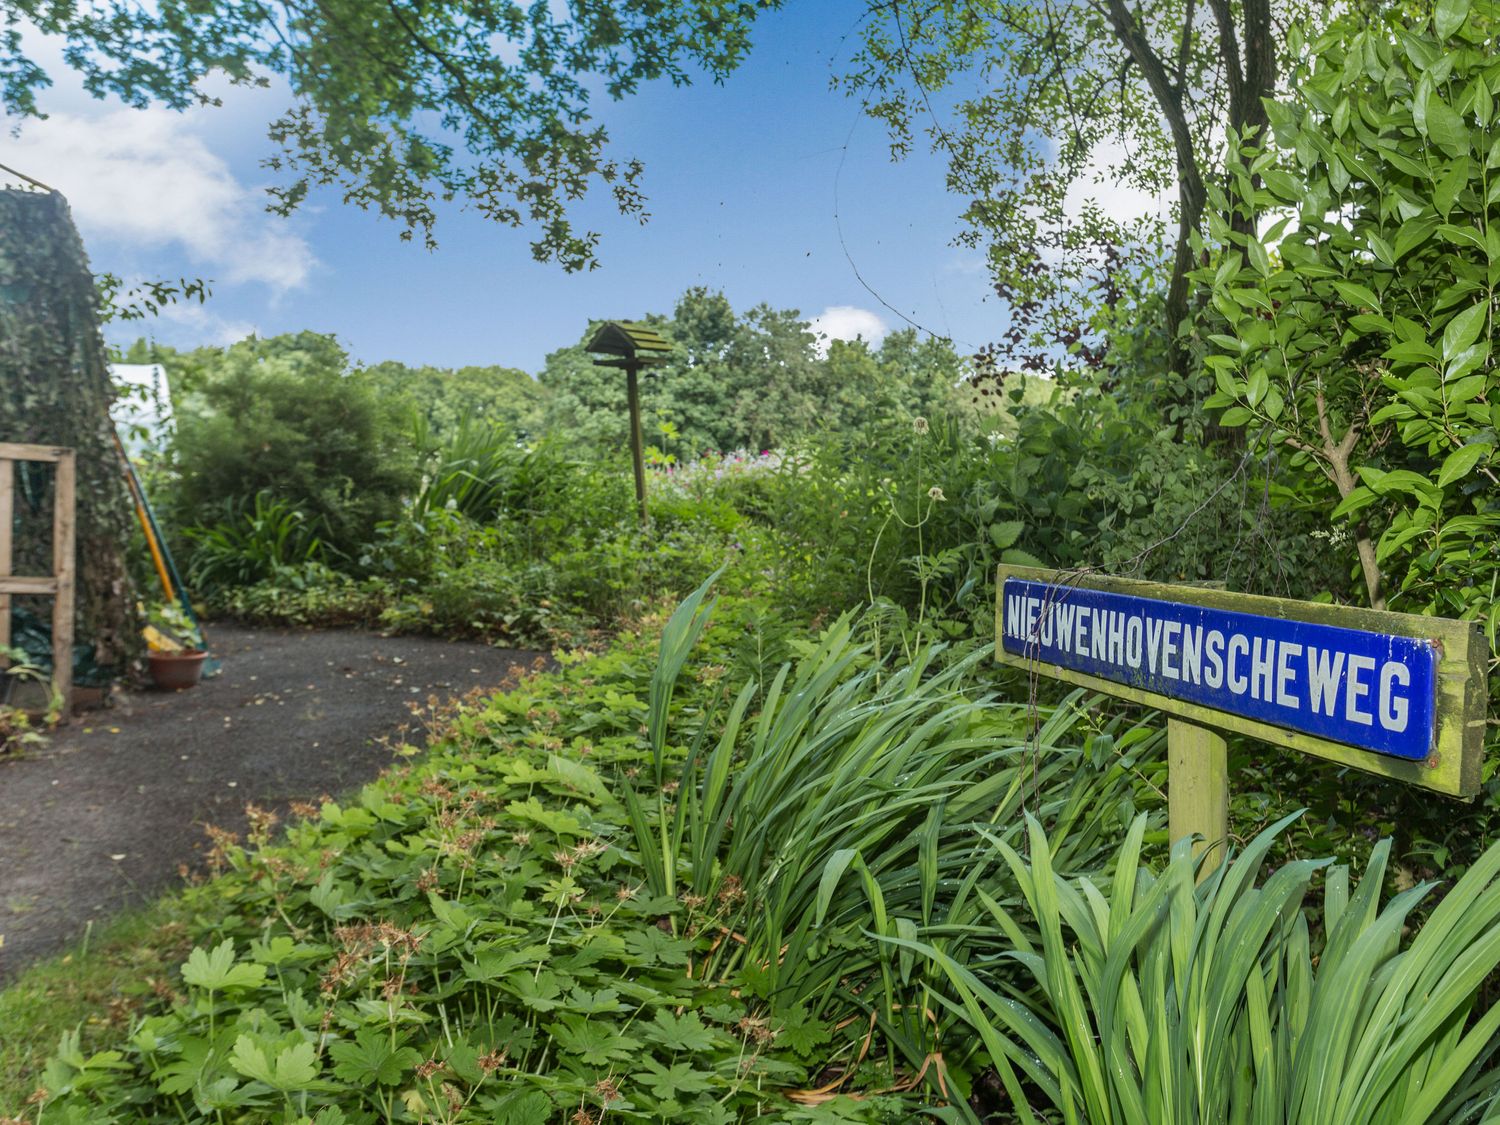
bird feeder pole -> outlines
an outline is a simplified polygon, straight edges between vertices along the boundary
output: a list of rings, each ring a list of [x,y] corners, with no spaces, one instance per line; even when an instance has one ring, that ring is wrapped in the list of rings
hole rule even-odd
[[[640,414],[638,364],[633,363],[626,367],[630,439],[636,497],[640,521],[644,525],[648,519],[642,431]]]
[[[665,362],[671,350],[671,344],[651,328],[628,321],[611,321],[601,325],[587,344],[587,351],[606,354],[615,358],[595,360],[597,366],[622,368],[626,372],[629,433],[637,504],[640,521],[644,525],[648,518],[645,468],[640,406],[639,373],[645,365]]]

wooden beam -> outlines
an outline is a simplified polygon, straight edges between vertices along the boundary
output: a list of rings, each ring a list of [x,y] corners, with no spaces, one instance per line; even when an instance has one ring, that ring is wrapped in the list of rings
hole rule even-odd
[[[14,461],[0,459],[0,584],[12,574],[14,503]],[[0,587],[0,650],[8,649],[11,639],[11,594]],[[9,662],[0,651],[0,669],[7,667]]]
[[[638,366],[633,364],[627,368],[627,391],[631,447],[635,487],[640,523],[645,524],[648,518],[642,430],[641,426],[638,375]]]
[[[1207,857],[1199,869],[1200,882],[1216,868],[1227,852],[1229,796],[1227,742],[1211,729],[1170,717],[1167,722],[1169,834],[1172,843],[1195,835],[1202,838],[1194,845],[1194,854]]]
[[[0,596],[18,595],[29,596],[52,596],[57,592],[57,578],[50,576],[0,576]]]
[[[75,615],[76,537],[75,513],[76,497],[76,454],[69,449],[56,462],[54,510],[53,555],[55,590],[52,623],[53,657],[53,686],[60,702],[60,721],[66,723],[71,716],[72,699],[73,647]]]
[[[0,442],[0,460],[46,462],[59,462],[66,457],[72,456],[72,451],[65,448],[30,444],[10,443]]]

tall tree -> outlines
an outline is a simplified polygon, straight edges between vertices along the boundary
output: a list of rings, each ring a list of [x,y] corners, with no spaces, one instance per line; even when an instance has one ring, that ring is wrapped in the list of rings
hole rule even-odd
[[[1060,319],[1043,326],[1047,343],[1066,342],[1078,325],[1076,296],[1106,247],[1170,245],[1165,312],[1172,368],[1181,376],[1190,366],[1179,332],[1188,315],[1194,237],[1202,230],[1208,183],[1220,179],[1226,128],[1242,137],[1265,126],[1264,100],[1275,90],[1284,42],[1266,0],[871,0],[863,44],[843,84],[889,127],[895,155],[909,153],[920,131],[949,159],[949,188],[969,200],[961,242],[985,247],[997,289],[1024,318],[1039,305],[1054,301]],[[1113,217],[1097,198],[1100,184],[1105,192],[1126,188],[1152,195],[1177,190],[1175,230],[1167,231],[1159,220]],[[1297,2],[1276,9],[1281,21],[1295,20],[1302,6]]]

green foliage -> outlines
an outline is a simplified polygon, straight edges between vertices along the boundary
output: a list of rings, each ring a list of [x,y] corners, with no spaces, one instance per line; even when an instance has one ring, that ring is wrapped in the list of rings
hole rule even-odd
[[[1014,837],[1023,806],[1051,822],[1062,854],[1090,867],[1144,799],[1159,814],[1160,735],[1102,724],[1076,749],[1065,740],[1089,706],[1070,701],[1028,738],[1029,709],[994,706],[976,678],[985,654],[929,650],[908,670],[872,659],[868,627],[844,620],[816,636],[777,619],[762,603],[722,594],[709,615],[707,582],[656,634],[626,635],[600,657],[565,656],[562,670],[445,716],[429,753],[343,801],[302,808],[283,841],[272,844],[262,815],[247,849],[219,840],[217,877],[187,892],[170,976],[113,1035],[64,1036],[42,1076],[45,1121],[216,1120],[219,1112],[298,1122],[336,1111],[349,1121],[563,1121],[580,1108],[661,1120],[910,1120],[918,1105],[981,1089],[987,1063],[933,996],[942,979],[866,932],[932,940],[981,966],[1006,939],[988,923],[986,902],[1019,903],[1011,873],[992,860],[985,833]],[[908,1095],[835,1101],[810,1093],[806,1107],[783,1096],[833,1066],[852,1092],[915,1087]],[[944,1077],[923,1062],[941,1051]]]
[[[44,745],[47,740],[45,733],[60,719],[61,701],[55,692],[48,692],[48,706],[41,716],[35,717],[24,707],[11,705],[12,689],[20,683],[48,684],[51,673],[39,666],[25,649],[14,646],[0,646],[0,660],[5,664],[0,670],[0,754]]]
[[[1500,232],[1492,224],[1500,73],[1489,44],[1498,14],[1492,3],[1441,5],[1430,19],[1342,19],[1309,47],[1313,61],[1289,100],[1272,107],[1272,141],[1254,160],[1260,185],[1241,175],[1236,183],[1241,206],[1290,212],[1261,239],[1218,228],[1224,248],[1204,278],[1226,329],[1209,337],[1226,423],[1250,425],[1264,447],[1285,450],[1309,493],[1323,497],[1352,567],[1358,559],[1370,602],[1412,611],[1481,619],[1493,646],[1500,607],[1492,592],[1499,570],[1492,546],[1500,525],[1493,458],[1496,425],[1492,306],[1500,273]]]
[[[1112,752],[1113,736],[1101,732],[1086,751],[1061,744],[1083,708],[1075,695],[1029,732],[1032,709],[995,704],[977,674],[990,655],[981,645],[962,655],[924,647],[905,668],[874,659],[869,622],[859,627],[846,618],[833,625],[763,685],[751,681],[734,694],[716,742],[699,734],[664,786],[656,780],[644,795],[622,790],[649,887],[669,893],[682,886],[691,926],[738,935],[715,950],[707,965],[714,976],[742,974],[776,1021],[798,1028],[808,1013],[837,1013],[852,979],[872,982],[860,1001],[895,1056],[914,1069],[942,1049],[948,1081],[967,1087],[982,1071],[960,1039],[949,1039],[951,1020],[922,1017],[933,982],[893,949],[863,942],[856,935],[935,935],[955,955],[984,964],[997,942],[983,903],[1013,900],[1015,885],[975,842],[989,831],[1012,838],[1027,807],[1052,825],[1065,861],[1090,871],[1106,859],[1147,778],[1160,774],[1160,738],[1140,729],[1120,732],[1134,759]],[[652,692],[653,704],[669,696],[678,656],[704,618],[705,610],[686,602],[665,630]],[[655,706],[647,722],[653,744],[666,736]],[[804,1054],[821,1043],[814,1025],[799,1050]]]
[[[765,479],[753,511],[774,528],[777,573],[802,600],[837,608],[864,601],[884,601],[927,616],[967,619],[981,637],[993,630],[993,568],[1000,562],[1090,568],[1166,581],[1221,580],[1234,589],[1307,597],[1342,586],[1342,571],[1328,562],[1319,513],[1306,511],[1283,489],[1262,477],[1270,468],[1177,440],[1157,422],[1155,409],[1086,389],[1029,406],[1036,382],[1015,377],[1003,384],[1015,431],[974,432],[965,419],[939,416],[917,423],[876,422],[861,430],[811,443],[805,454]]]
[[[1274,825],[1197,886],[1190,840],[1178,843],[1160,875],[1140,862],[1145,820],[1138,820],[1122,845],[1109,884],[1059,873],[1047,834],[1029,817],[1029,859],[1000,840],[994,846],[1019,882],[1041,940],[1020,940],[1011,956],[1036,982],[1041,1002],[1021,1005],[931,944],[888,939],[939,964],[959,994],[958,1013],[983,1040],[1019,1107],[1027,1102],[1020,1075],[1072,1121],[1189,1123],[1212,1119],[1340,1125],[1375,1122],[1492,1120],[1500,1094],[1500,1073],[1489,1069],[1500,1008],[1476,1009],[1481,984],[1500,964],[1499,848],[1494,849],[1450,891],[1409,943],[1402,943],[1408,917],[1432,885],[1414,887],[1379,906],[1388,842],[1377,845],[1357,889],[1342,866],[1324,875],[1323,938],[1317,950],[1302,905],[1313,877],[1328,861],[1295,860],[1256,884],[1265,856],[1289,819]],[[1017,919],[995,907],[995,925],[1021,937]]]
[[[388,586],[370,580],[358,581],[345,574],[317,565],[282,572],[276,577],[250,585],[209,592],[205,607],[216,615],[254,625],[286,625],[304,627],[378,626],[391,598]],[[465,631],[457,621],[439,621],[429,625],[457,636]]]
[[[160,315],[163,309],[179,304],[187,305],[196,300],[200,306],[211,294],[208,282],[201,279],[148,280],[129,286],[116,274],[102,273],[95,276],[101,322],[142,320]]]
[[[1324,522],[1327,554],[1352,575],[1362,599],[1391,609],[1477,620],[1494,650],[1500,611],[1494,543],[1500,524],[1493,460],[1496,427],[1493,299],[1500,268],[1500,237],[1494,226],[1497,65],[1489,47],[1498,16],[1493,4],[1442,4],[1429,11],[1336,21],[1307,47],[1308,63],[1287,97],[1270,109],[1271,133],[1246,147],[1260,180],[1236,179],[1232,197],[1241,207],[1285,216],[1258,239],[1219,228],[1220,245],[1201,279],[1217,317],[1204,340],[1225,422],[1246,426],[1253,448],[1282,462],[1297,503]],[[1490,761],[1482,803],[1461,815],[1388,784],[1353,776],[1334,782],[1292,760],[1256,776],[1250,788],[1265,818],[1305,803],[1317,810],[1311,846],[1351,855],[1360,832],[1391,833],[1403,880],[1463,872],[1493,839],[1500,792]],[[1500,691],[1491,660],[1490,708]]]
[[[232,586],[244,586],[262,582],[289,584],[304,579],[321,565],[327,551],[304,512],[281,500],[272,500],[266,491],[255,495],[253,503],[234,518],[206,528],[189,528],[185,533],[193,544],[189,574],[195,586],[207,592]]]
[[[0,1112],[15,1114],[40,1085],[42,1072],[64,1033],[76,1034],[79,1049],[89,1054],[108,1048],[128,1029],[165,965],[182,963],[192,945],[186,935],[188,922],[209,929],[213,923],[206,914],[189,906],[182,895],[173,893],[90,928],[82,944],[62,956],[32,966],[7,981],[7,987],[0,991]]]
[[[307,528],[314,528],[330,550],[353,557],[372,539],[376,523],[393,516],[417,483],[415,456],[405,436],[406,421],[396,403],[379,400],[374,391],[346,373],[347,358],[333,337],[304,333],[265,341],[252,338],[226,349],[197,388],[177,388],[174,460],[178,476],[171,503],[178,527],[229,522],[260,493],[300,511]]]
[[[502,428],[523,438],[540,435],[545,393],[539,384],[526,373],[515,368],[470,366],[454,370],[429,366],[411,367],[391,360],[359,369],[355,377],[372,387],[381,398],[402,400],[423,421],[434,440],[450,440],[466,423]]]
[[[815,337],[797,312],[760,305],[738,316],[723,294],[696,287],[683,295],[670,318],[652,316],[645,320],[675,344],[669,362],[647,370],[642,382],[643,427],[648,435],[662,435],[663,453],[684,461],[709,452],[776,449],[816,431],[849,429],[878,418],[902,418],[957,405],[954,391],[963,367],[948,341],[920,339],[914,329],[893,333],[875,350],[863,341],[831,341],[825,358],[817,355]],[[577,345],[551,353],[539,380],[550,393],[546,416],[550,427],[597,447],[620,447],[628,440],[625,380],[617,369],[598,368],[583,347],[594,329],[592,325]]]
[[[599,497],[579,495],[597,487],[591,479],[591,467],[566,454],[561,436],[551,435],[530,441],[520,440],[505,426],[466,419],[425,462],[422,484],[411,506],[413,519],[425,519],[440,509],[457,513],[487,525],[511,520],[532,521],[547,514],[567,511],[570,518],[585,518],[585,507]]]
[[[1009,323],[997,351],[1020,359],[1022,370],[1045,370],[1061,351],[1077,352],[1092,317],[1113,309],[1120,295],[1113,279],[1124,257],[1141,256],[1161,279],[1158,297],[1167,372],[1180,384],[1192,374],[1191,357],[1178,336],[1190,318],[1189,275],[1211,185],[1223,165],[1221,130],[1252,131],[1265,121],[1264,104],[1297,51],[1286,31],[1310,16],[1305,5],[1246,0],[1241,4],[1115,0],[1080,5],[1058,0],[995,0],[983,6],[940,0],[912,11],[898,4],[872,9],[842,86],[889,129],[893,157],[908,155],[923,132],[948,164],[947,183],[968,203],[961,242],[985,249],[997,296],[1008,305]],[[1174,200],[1151,215],[1108,206],[1108,195],[1121,189]],[[1180,392],[1167,401],[1181,409],[1187,397]]]
[[[806,1067],[776,1057],[737,1024],[748,1011],[718,982],[683,975],[686,956],[707,946],[707,935],[658,948],[629,936],[662,935],[657,919],[681,916],[682,904],[637,891],[636,862],[620,829],[621,807],[597,772],[641,755],[636,687],[644,688],[636,654],[624,651],[580,665],[560,678],[534,681],[450,721],[447,737],[425,762],[378,781],[349,803],[306,810],[282,844],[224,851],[225,875],[192,893],[230,907],[234,918],[203,933],[178,971],[180,998],[145,1015],[116,1046],[92,1056],[66,1042],[47,1068],[48,1119],[82,1111],[90,1120],[215,1119],[221,1110],[296,1120],[336,1108],[350,1121],[558,1121],[582,1106],[685,1122],[726,1120],[717,1107],[754,1105],[757,1085],[801,1080]],[[566,719],[536,718],[539,706]],[[557,753],[564,731],[572,749]]]
[[[354,559],[328,552],[304,512],[265,498],[235,521],[188,533],[194,541],[194,563],[215,611],[253,622],[285,622],[308,625],[361,624],[391,630],[470,636],[527,644],[561,643],[638,616],[646,603],[691,589],[741,550],[741,540],[762,535],[725,503],[663,498],[649,527],[639,526],[632,501],[628,466],[622,461],[578,460],[553,438],[522,444],[502,429],[466,425],[426,461],[421,486],[393,519],[382,522]]]
[[[272,209],[289,214],[317,187],[334,184],[345,201],[400,222],[403,239],[419,234],[433,245],[434,200],[459,198],[492,222],[536,230],[532,254],[574,270],[596,266],[597,233],[573,228],[566,207],[598,183],[624,214],[644,216],[640,162],[607,156],[608,133],[591,116],[595,97],[622,98],[653,79],[687,83],[698,68],[719,80],[735,67],[749,48],[749,24],[765,3],[591,4],[562,11],[517,0],[431,5],[372,18],[358,0],[341,0],[312,9],[281,3],[236,2],[205,7],[191,0],[170,0],[147,9],[125,1],[84,6],[28,0],[8,0],[0,9],[0,106],[22,118],[41,115],[36,94],[52,81],[30,53],[43,35],[65,42],[65,64],[80,72],[90,93],[140,107],[156,102],[178,109],[216,99],[201,83],[211,74],[241,85],[275,85],[285,91],[290,105],[267,129],[280,152],[267,162],[280,181],[271,188]]]

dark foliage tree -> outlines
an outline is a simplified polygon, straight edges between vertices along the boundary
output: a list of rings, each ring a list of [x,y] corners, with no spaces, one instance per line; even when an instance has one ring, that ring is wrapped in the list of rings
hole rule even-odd
[[[376,523],[393,517],[416,484],[417,474],[408,416],[397,399],[382,399],[372,387],[347,371],[347,356],[332,337],[308,332],[262,340],[251,338],[229,347],[192,394],[178,398],[175,463],[180,475],[175,491],[179,525],[208,525],[237,515],[262,491],[301,510],[328,545],[351,556],[372,540]]]

